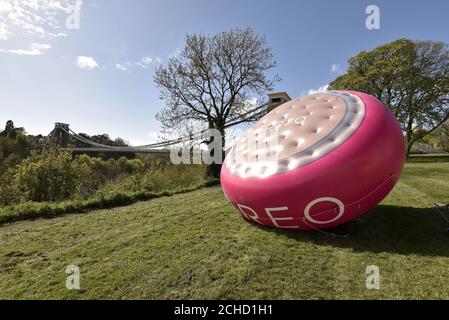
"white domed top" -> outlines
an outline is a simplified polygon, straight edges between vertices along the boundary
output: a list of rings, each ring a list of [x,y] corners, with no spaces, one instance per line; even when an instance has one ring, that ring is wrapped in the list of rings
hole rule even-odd
[[[231,174],[243,177],[265,177],[289,171],[305,165],[321,157],[330,152],[346,141],[355,130],[360,126],[365,114],[365,106],[362,100],[358,97],[348,92],[331,92],[319,93],[292,100],[276,108],[261,119],[239,139],[227,156],[225,166]]]

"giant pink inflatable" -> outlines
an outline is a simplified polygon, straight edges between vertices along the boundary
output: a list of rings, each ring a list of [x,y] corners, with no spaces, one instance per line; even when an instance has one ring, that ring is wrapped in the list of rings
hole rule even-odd
[[[266,115],[244,134],[228,153],[222,167],[221,180],[223,190],[227,198],[244,218],[264,226],[302,230],[330,228],[357,218],[382,200],[392,189],[400,176],[404,161],[404,139],[398,122],[389,109],[374,97],[363,93],[351,91],[332,91],[307,96],[290,101],[278,107]]]

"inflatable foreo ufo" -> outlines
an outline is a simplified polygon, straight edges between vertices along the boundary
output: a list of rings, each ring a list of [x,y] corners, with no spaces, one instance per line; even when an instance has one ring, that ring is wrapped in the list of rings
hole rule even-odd
[[[227,155],[221,173],[222,187],[227,198],[244,218],[264,226],[304,230],[329,228],[353,220],[377,204],[392,190],[400,175],[404,161],[404,140],[399,124],[390,110],[374,97],[363,93],[351,91],[333,91],[309,95],[283,104],[266,115],[244,134]]]

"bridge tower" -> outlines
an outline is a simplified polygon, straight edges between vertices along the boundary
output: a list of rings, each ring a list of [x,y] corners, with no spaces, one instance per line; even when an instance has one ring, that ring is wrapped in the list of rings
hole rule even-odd
[[[68,134],[69,128],[69,124],[62,123],[60,122],[56,122],[54,128],[50,134],[51,140],[58,145],[64,148],[68,148],[69,138],[69,132]]]
[[[269,93],[268,96],[268,112],[272,111],[274,109],[278,106],[282,104],[291,100],[290,96],[285,92],[276,92],[274,93]]]

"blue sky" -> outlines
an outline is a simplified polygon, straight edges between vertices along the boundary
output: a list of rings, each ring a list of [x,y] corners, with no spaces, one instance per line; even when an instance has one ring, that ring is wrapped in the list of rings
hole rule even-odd
[[[76,0],[0,0],[0,126],[11,118],[17,126],[24,126],[30,134],[49,133],[55,121],[68,122],[74,130],[91,134],[108,133],[113,137],[119,136],[135,144],[152,142],[159,127],[154,115],[165,105],[153,83],[154,67],[165,62],[182,47],[186,33],[202,33],[211,34],[237,27],[252,27],[257,34],[264,34],[278,64],[277,72],[283,80],[276,85],[275,91],[287,91],[293,98],[324,86],[345,70],[347,59],[363,50],[367,50],[399,38],[442,40],[449,44],[449,1],[365,1],[359,0],[325,1],[205,0],[151,0],[84,0],[80,3],[80,29],[67,29],[66,22]],[[380,30],[369,30],[365,27],[366,7],[372,3],[380,8]]]

